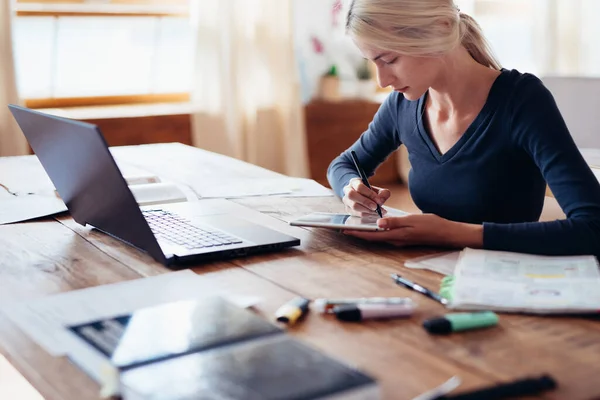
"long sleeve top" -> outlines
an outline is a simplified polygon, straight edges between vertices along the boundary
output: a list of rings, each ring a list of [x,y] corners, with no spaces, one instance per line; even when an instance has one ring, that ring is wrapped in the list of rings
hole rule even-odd
[[[377,167],[403,143],[407,148],[411,165],[408,184],[412,198],[421,211],[455,221],[483,224],[483,248],[488,249],[551,255],[591,254],[600,258],[600,185],[578,150],[571,136],[551,94],[537,77],[514,70],[502,70],[492,86],[484,107],[455,145],[441,155],[429,135],[422,119],[427,93],[415,101],[406,100],[402,94],[395,92],[389,95],[374,117],[368,128],[354,144],[330,163],[327,179],[338,196],[343,197],[343,187],[357,175],[349,151],[354,150],[367,174],[372,176]],[[566,219],[546,222],[538,222],[543,206],[546,182],[566,215]]]

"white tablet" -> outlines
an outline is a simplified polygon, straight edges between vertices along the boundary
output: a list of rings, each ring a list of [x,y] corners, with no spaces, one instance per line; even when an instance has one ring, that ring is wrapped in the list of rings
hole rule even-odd
[[[313,213],[289,222],[292,226],[298,226],[319,227],[335,229],[345,229],[358,230],[373,231],[384,230],[377,227],[376,221],[379,217],[376,215],[372,215],[361,217],[353,216],[349,214],[327,213]]]

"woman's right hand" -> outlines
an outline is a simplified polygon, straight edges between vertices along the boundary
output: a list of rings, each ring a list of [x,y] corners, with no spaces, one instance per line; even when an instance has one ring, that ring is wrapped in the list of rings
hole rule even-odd
[[[361,178],[352,178],[343,190],[344,196],[342,200],[346,207],[347,212],[356,216],[361,216],[373,214],[376,214],[376,207],[378,203],[381,206],[388,200],[392,193],[388,189],[372,186],[372,190],[362,183]],[[382,211],[385,215],[386,212],[382,207]]]

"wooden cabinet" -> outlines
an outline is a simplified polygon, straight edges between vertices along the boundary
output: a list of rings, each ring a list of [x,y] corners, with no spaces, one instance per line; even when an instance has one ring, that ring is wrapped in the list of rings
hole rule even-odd
[[[324,185],[329,186],[326,177],[327,169],[331,161],[358,139],[361,134],[367,129],[380,105],[379,103],[362,100],[346,100],[338,102],[319,101],[311,102],[305,106],[305,121],[309,162],[311,177]],[[369,181],[376,185],[384,185],[388,183],[397,183],[399,179],[396,164],[396,153],[394,153],[377,169],[376,173]]]
[[[158,143],[178,142],[191,145],[191,137],[190,114],[180,114],[178,115],[136,116],[128,117],[111,118],[93,119],[83,119],[85,121],[99,126],[107,142],[111,146],[116,146]]]

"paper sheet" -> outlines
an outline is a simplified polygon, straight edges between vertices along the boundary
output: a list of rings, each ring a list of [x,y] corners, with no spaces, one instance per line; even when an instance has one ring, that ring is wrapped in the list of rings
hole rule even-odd
[[[183,270],[162,275],[79,290],[53,295],[38,299],[6,305],[0,310],[37,343],[53,356],[59,356],[80,351],[72,347],[74,335],[63,327],[132,312],[137,309],[179,300],[197,299],[213,295],[219,295],[218,291],[207,291],[203,285],[199,284],[201,277],[189,270]],[[247,306],[258,299],[237,298],[227,295],[223,296],[241,306]]]
[[[457,252],[451,252],[439,254],[428,255],[407,260],[404,264],[405,267],[415,269],[426,269],[445,275],[453,275],[459,258],[460,252],[456,251]]]
[[[404,211],[396,208],[384,206],[384,207],[387,212],[386,216],[392,216],[394,217],[399,216],[403,216],[411,214],[409,213]]]
[[[461,254],[456,270],[451,307],[461,309],[485,309],[518,312],[545,313],[595,312],[600,308],[600,270],[596,258],[592,256],[565,256],[555,257],[495,251],[477,250],[467,248]]]
[[[63,201],[53,196],[35,195],[21,195],[19,196],[3,197],[0,201],[0,224],[5,224],[24,221],[42,217],[49,216],[66,211],[68,210]]]
[[[137,202],[141,206],[182,202],[197,200],[197,197],[185,190],[185,186],[179,185],[169,182],[161,182],[155,183],[137,184],[129,187]]]
[[[600,183],[600,168],[592,168],[592,171]]]
[[[269,178],[247,179],[233,181],[229,181],[224,185],[212,184],[206,185],[199,190],[199,193],[202,198],[234,198],[258,196],[272,196],[277,195],[281,197],[309,197],[334,196],[333,192],[313,180],[301,178],[281,177],[283,178]]]
[[[299,178],[281,178],[281,184],[286,188],[290,189],[290,193],[281,195],[278,197],[326,197],[335,196],[332,190],[311,179]]]
[[[600,148],[581,148],[579,149],[585,160],[592,168],[600,169]]]

